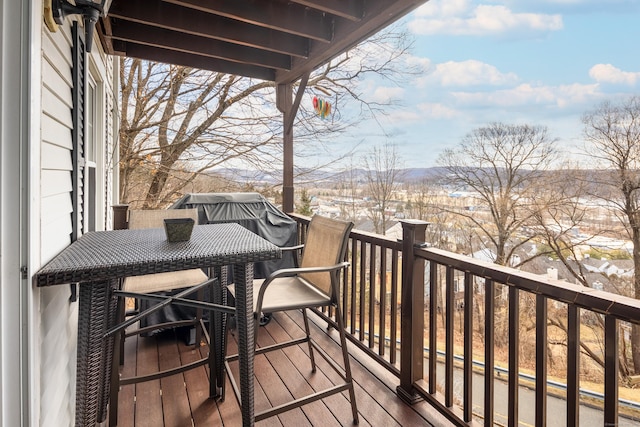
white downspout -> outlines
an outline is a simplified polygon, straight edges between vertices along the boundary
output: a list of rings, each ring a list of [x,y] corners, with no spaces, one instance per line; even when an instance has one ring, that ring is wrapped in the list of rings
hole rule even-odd
[[[39,213],[30,211],[32,193],[31,188],[36,185],[29,177],[32,171],[39,176],[40,94],[40,60],[42,5],[39,1],[0,0],[0,64],[2,71],[0,75],[0,317],[0,426],[5,427],[38,425],[39,380],[37,375],[39,354],[34,319],[38,299],[34,294],[30,278],[34,259],[39,259],[39,251],[32,251],[29,230],[37,229]],[[31,152],[35,145],[36,153]]]

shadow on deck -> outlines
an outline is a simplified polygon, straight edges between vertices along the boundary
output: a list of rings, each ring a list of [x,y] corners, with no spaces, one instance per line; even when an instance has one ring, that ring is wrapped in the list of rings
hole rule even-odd
[[[208,399],[208,373],[204,366],[181,374],[153,381],[123,387],[119,395],[118,425],[122,427],[137,426],[169,427],[208,426],[241,426],[240,410],[229,385],[226,399],[222,402]],[[425,401],[412,406],[407,405],[396,396],[395,389],[399,380],[356,350],[352,352],[352,368],[356,386],[355,391],[361,426],[451,426],[449,422]],[[302,396],[316,389],[323,389],[338,381],[337,375],[322,358],[317,358],[318,371],[312,374],[306,346],[296,346],[255,357],[255,399],[256,411]],[[126,342],[124,375],[147,373],[195,360],[208,351],[206,345],[195,351],[171,330],[153,337],[129,338]],[[350,426],[352,422],[349,402],[345,392],[256,423],[262,426]],[[276,340],[281,341],[288,335],[302,336],[302,316],[297,312],[277,313],[271,322],[260,330],[258,345],[268,345]],[[312,334],[322,347],[335,359],[340,359],[340,350],[335,341],[338,335],[334,330],[328,335],[322,321],[312,317]],[[232,338],[229,344],[231,352],[235,351],[235,343]]]

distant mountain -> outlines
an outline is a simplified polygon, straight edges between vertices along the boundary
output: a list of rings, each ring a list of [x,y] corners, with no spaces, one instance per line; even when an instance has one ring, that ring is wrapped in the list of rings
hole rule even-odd
[[[402,170],[404,179],[407,181],[420,181],[426,179],[433,179],[445,172],[445,168],[441,167],[431,167],[429,168],[411,168]]]
[[[307,183],[320,183],[335,184],[351,182],[362,183],[366,182],[367,170],[360,168],[349,171],[337,171],[297,168],[295,181],[300,184]],[[212,173],[233,181],[251,183],[263,183],[273,185],[282,182],[282,172],[278,170],[264,171],[236,168],[220,168],[212,171]],[[604,170],[581,170],[567,171],[549,170],[546,174],[562,173],[568,175],[569,179],[580,179],[595,186],[599,183],[611,179],[609,175],[615,172]],[[429,168],[409,168],[400,170],[403,182],[416,182],[433,179],[446,173],[446,167],[431,167]]]
[[[325,183],[329,185],[351,182],[362,183],[366,182],[367,172],[365,169],[358,168],[348,172],[344,171],[336,172],[325,170],[297,169],[295,181],[301,183],[309,183],[313,182],[314,184]],[[211,171],[215,174],[230,180],[234,180],[240,182],[261,183],[272,185],[282,182],[282,171],[263,171],[235,168],[221,168]],[[401,175],[406,182],[415,182],[434,178],[439,174],[443,172],[444,168],[438,167],[432,167],[430,168],[410,168],[401,170]]]

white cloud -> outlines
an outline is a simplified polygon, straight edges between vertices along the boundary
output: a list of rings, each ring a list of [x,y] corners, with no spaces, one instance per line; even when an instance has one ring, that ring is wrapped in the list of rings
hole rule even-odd
[[[488,85],[497,86],[517,83],[518,77],[513,73],[502,73],[494,66],[475,60],[468,60],[458,62],[450,61],[436,65],[433,72],[419,80],[422,84],[434,81],[443,86],[459,86]]]
[[[640,72],[633,72],[623,71],[610,64],[597,64],[590,69],[589,76],[596,81],[600,83],[625,84],[626,85],[633,86],[638,82],[640,82]]]
[[[401,100],[404,94],[404,89],[400,87],[391,87],[379,86],[375,88],[375,89],[371,97],[367,98],[374,102],[385,103]]]
[[[387,116],[381,117],[380,120],[390,125],[398,125],[410,123],[415,122],[419,122],[424,119],[417,110],[399,110],[391,113]]]
[[[421,6],[415,11],[415,15],[419,17],[430,17],[453,16],[461,14],[465,12],[471,8],[470,1],[468,0],[431,0]]]
[[[453,118],[458,115],[459,115],[457,111],[442,104],[436,103],[420,103],[417,107],[420,112],[420,116],[425,118],[434,119],[449,119]]]
[[[452,108],[440,103],[419,103],[412,109],[404,109],[395,111],[381,119],[381,120],[394,125],[401,125],[411,123],[424,122],[428,120],[448,120],[460,116],[460,113]]]
[[[415,69],[419,71],[425,73],[432,69],[432,63],[430,59],[409,54],[407,54],[402,57],[406,65],[411,69]]]
[[[416,12],[417,19],[409,22],[409,29],[415,33],[424,35],[437,34],[466,35],[499,35],[507,33],[547,32],[560,30],[564,27],[561,15],[554,14],[526,13],[517,13],[502,5],[480,5],[473,7],[468,1],[458,0],[448,7],[438,4],[427,3]],[[435,6],[432,11],[427,12],[428,6]]]
[[[580,106],[589,101],[601,97],[598,84],[589,85],[579,84],[556,86],[536,86],[529,84],[522,84],[513,88],[491,92],[453,92],[452,94],[459,103],[469,106],[487,107],[491,106],[504,108],[536,106],[555,106],[561,108],[568,108],[576,105]]]

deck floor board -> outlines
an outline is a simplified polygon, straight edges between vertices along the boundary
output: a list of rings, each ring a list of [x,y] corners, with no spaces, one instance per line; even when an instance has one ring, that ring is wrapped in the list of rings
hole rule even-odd
[[[209,400],[208,369],[203,366],[184,373],[154,381],[123,387],[119,394],[119,407],[118,422],[120,427],[139,427],[148,426],[161,427],[238,426],[242,424],[239,407],[227,380],[226,400],[222,401]],[[255,362],[255,399],[256,411],[327,388],[341,380],[319,354],[315,358],[318,368],[316,373],[312,372],[307,344],[256,356]],[[376,370],[365,366],[352,358],[351,364],[355,382],[356,398],[361,426],[397,425],[430,426],[433,409],[424,408],[425,403],[413,407],[405,404],[397,396],[389,378],[380,379],[373,374]],[[143,373],[196,360],[208,352],[206,345],[197,349],[184,343],[180,336],[169,330],[151,337],[129,338],[125,344],[125,363],[122,369],[123,374]],[[352,426],[352,415],[347,391],[259,422],[257,426]],[[302,336],[302,316],[297,312],[277,313],[271,322],[260,331],[258,343],[263,346],[292,336]],[[341,351],[335,340],[338,334],[331,330],[328,335],[324,324],[311,322],[312,335],[332,358],[341,361]],[[231,335],[228,352],[235,352],[236,344]],[[237,364],[232,363],[232,372],[238,379]]]

